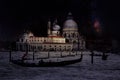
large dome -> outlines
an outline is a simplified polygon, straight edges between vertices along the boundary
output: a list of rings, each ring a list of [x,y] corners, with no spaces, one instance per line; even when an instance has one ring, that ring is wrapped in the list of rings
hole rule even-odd
[[[65,21],[64,25],[63,30],[78,30],[77,24],[73,19],[69,19]]]

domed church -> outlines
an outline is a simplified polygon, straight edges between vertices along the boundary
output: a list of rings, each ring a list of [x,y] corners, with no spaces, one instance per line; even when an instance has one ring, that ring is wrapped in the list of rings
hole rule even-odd
[[[80,36],[78,32],[78,27],[77,23],[73,20],[72,13],[68,13],[68,15],[67,19],[64,23],[63,30],[63,35],[66,39],[68,42],[72,43],[76,43],[77,42],[78,44],[78,38],[79,40]]]
[[[73,19],[72,13],[68,13],[67,19],[66,20],[63,24],[62,34],[60,31],[61,27],[58,25],[57,20],[57,18],[52,24],[50,20],[48,21],[47,28],[48,26],[47,30],[48,28],[47,32],[48,36],[46,37],[40,37],[34,36],[34,34],[32,32],[28,31],[23,34],[16,43],[17,49],[19,51],[27,51],[25,50],[31,51],[35,50],[36,51],[74,51],[78,50],[85,49],[85,41],[78,31],[78,25]]]

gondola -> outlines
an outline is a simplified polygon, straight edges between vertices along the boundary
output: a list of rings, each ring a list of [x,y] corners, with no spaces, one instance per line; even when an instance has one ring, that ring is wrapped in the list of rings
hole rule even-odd
[[[25,63],[21,60],[12,60],[11,62],[18,65],[29,67],[54,67],[65,66],[71,64],[78,63],[76,62],[81,62],[82,58],[81,56],[81,58],[73,60],[64,61],[58,62],[44,62],[40,60],[38,63],[39,64],[33,63]]]

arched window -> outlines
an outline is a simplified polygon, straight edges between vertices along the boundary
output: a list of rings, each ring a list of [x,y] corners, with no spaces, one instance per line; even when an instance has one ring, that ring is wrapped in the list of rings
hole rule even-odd
[[[23,42],[23,39],[21,39],[21,42]]]
[[[22,45],[18,45],[20,46],[20,50],[22,50]]]
[[[43,41],[46,42],[46,40]]]
[[[70,40],[66,39],[66,43],[69,43],[69,41]]]
[[[72,37],[74,37],[74,33],[72,33]]]
[[[57,32],[57,35],[59,35],[59,32]]]
[[[74,40],[73,43],[77,43],[78,42]]]
[[[65,32],[64,37],[66,37],[66,33]]]
[[[41,46],[38,46],[38,50],[41,50]]]
[[[70,34],[68,34],[68,37],[70,37]]]

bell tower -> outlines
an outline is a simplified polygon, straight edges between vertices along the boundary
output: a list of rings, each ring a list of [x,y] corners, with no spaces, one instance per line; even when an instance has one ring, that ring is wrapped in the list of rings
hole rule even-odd
[[[47,33],[48,31],[48,36],[52,35],[51,34],[51,22],[49,18],[48,23],[48,29]]]
[[[53,24],[53,28],[52,35],[55,36],[60,36],[60,30],[59,32],[60,28],[60,27],[57,23],[57,19],[56,19]]]

